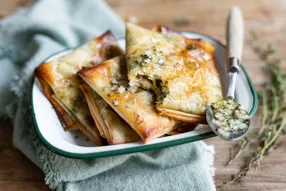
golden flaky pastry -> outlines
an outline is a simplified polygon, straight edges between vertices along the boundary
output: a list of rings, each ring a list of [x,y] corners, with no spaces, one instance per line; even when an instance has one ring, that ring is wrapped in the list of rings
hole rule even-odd
[[[151,31],[132,24],[126,23],[126,55],[128,71],[129,85],[134,86],[141,87],[145,89],[152,90],[156,95],[156,107],[160,114],[166,116],[179,120],[194,123],[206,123],[205,112],[208,105],[222,99],[222,90],[219,75],[215,66],[214,57],[214,48],[212,44],[206,41],[198,39],[189,39],[175,33],[170,33],[161,29],[155,29],[158,31]]]
[[[144,142],[147,142],[163,135],[173,130],[174,127],[178,122],[170,118],[158,115],[158,114],[155,108],[153,96],[150,92],[140,89],[132,88],[128,87],[127,72],[125,58],[125,56],[121,56],[104,62],[96,66],[82,69],[79,74],[83,79],[91,87],[125,120],[140,136]]]
[[[101,133],[102,136],[105,137],[110,145],[115,144],[120,144],[139,141],[141,139],[140,138],[136,132],[112,109],[112,107],[108,105],[104,99],[99,96],[91,87],[86,84],[84,84],[80,86],[80,87],[84,94],[88,104],[89,108],[98,128]]]
[[[91,116],[85,99],[79,87],[81,83],[80,79],[77,75],[78,71],[85,67],[96,65],[106,60],[122,54],[122,50],[118,46],[114,37],[109,31],[101,36],[81,46],[70,53],[61,57],[45,63],[35,69],[35,74],[41,85],[46,96],[54,108],[63,125],[66,130],[75,129],[79,129],[92,141],[97,145],[102,145],[102,140]]]

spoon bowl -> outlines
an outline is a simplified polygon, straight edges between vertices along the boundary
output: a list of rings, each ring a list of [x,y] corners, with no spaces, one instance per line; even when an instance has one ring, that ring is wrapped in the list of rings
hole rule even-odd
[[[225,140],[232,140],[234,141],[239,140],[244,137],[247,133],[249,129],[250,120],[248,120],[248,127],[246,128],[242,131],[234,131],[230,133],[229,134],[228,136],[222,135],[218,130],[220,127],[216,125],[213,121],[213,111],[211,107],[212,106],[208,106],[206,112],[206,116],[207,122],[209,126],[215,134],[219,136],[221,138]]]

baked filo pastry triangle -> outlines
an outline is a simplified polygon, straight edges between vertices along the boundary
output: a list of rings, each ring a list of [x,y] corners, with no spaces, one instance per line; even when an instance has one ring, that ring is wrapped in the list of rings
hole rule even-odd
[[[106,33],[75,49],[72,52],[51,61],[44,63],[35,69],[35,74],[42,87],[44,93],[54,108],[65,130],[77,129],[81,131],[96,145],[102,145],[102,139],[89,111],[85,98],[79,87],[82,81],[77,75],[78,71],[85,67],[96,65],[108,59],[122,54],[122,51],[117,44],[115,37],[109,32]]]
[[[117,57],[92,67],[83,69],[78,73],[80,77],[102,97],[118,114],[135,130],[145,143],[163,135],[173,130],[178,121],[172,119],[167,117],[158,115],[155,108],[154,101],[152,93],[142,89],[128,86],[127,72],[125,56]]]
[[[137,133],[114,111],[111,106],[108,105],[104,99],[99,96],[90,86],[86,84],[82,84],[80,87],[84,94],[88,104],[90,111],[95,122],[100,132],[105,135],[107,139],[109,145],[118,144],[122,144],[132,142],[140,141],[141,139]]]
[[[156,95],[156,107],[160,114],[166,116],[179,120],[192,123],[206,123],[205,113],[207,105],[222,100],[222,91],[220,79],[215,65],[214,56],[214,46],[209,42],[199,39],[190,39],[173,32],[166,28],[158,28],[153,31],[142,28],[133,24],[126,23],[126,54],[128,73],[128,77],[130,81],[130,85],[144,88],[153,91]]]

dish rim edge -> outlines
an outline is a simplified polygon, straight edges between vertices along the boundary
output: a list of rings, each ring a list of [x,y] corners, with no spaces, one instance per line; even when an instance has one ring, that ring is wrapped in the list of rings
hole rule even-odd
[[[98,153],[90,152],[92,153],[74,153],[62,150],[54,146],[48,141],[44,137],[41,132],[38,125],[35,115],[33,100],[33,93],[35,78],[33,74],[31,85],[30,96],[30,107],[32,119],[32,124],[35,131],[40,140],[46,148],[57,154],[70,158],[84,159],[93,158],[104,157],[140,152],[157,149],[161,148],[165,148],[173,146],[201,140],[210,138],[216,136],[216,134],[212,132],[202,133],[204,134],[197,135],[190,137],[183,138],[166,142],[151,144],[153,145],[145,145],[141,147],[135,147],[117,150],[100,152]],[[249,114],[252,119],[257,110],[258,104],[258,97],[254,86],[248,74],[241,63],[240,67],[246,78],[248,84],[250,88],[251,93],[253,97],[253,104]],[[201,33],[193,32],[181,32],[186,33],[193,34],[205,37],[205,38],[215,42],[225,48],[225,46],[220,41],[213,38],[207,35]],[[77,48],[78,47],[72,48],[66,48],[51,55],[45,59],[39,64],[45,63],[45,61],[54,56],[63,52]],[[117,38],[120,39],[122,38]]]

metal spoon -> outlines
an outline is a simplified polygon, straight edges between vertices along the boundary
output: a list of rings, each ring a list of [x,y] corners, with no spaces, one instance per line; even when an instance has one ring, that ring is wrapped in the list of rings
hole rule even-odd
[[[243,41],[243,20],[240,8],[238,7],[234,7],[230,10],[227,25],[227,39],[228,61],[229,66],[228,73],[228,88],[227,97],[231,97],[234,98],[235,87],[236,83],[236,79],[240,69],[240,66],[239,68],[242,53]],[[208,124],[215,134],[216,134],[220,137],[226,140],[230,140],[239,139],[248,131],[249,127],[249,122],[248,125],[243,131],[234,131],[230,132],[227,136],[221,134],[218,130],[220,127],[216,125],[213,121],[214,117],[212,107],[208,106],[206,113],[206,116]]]

